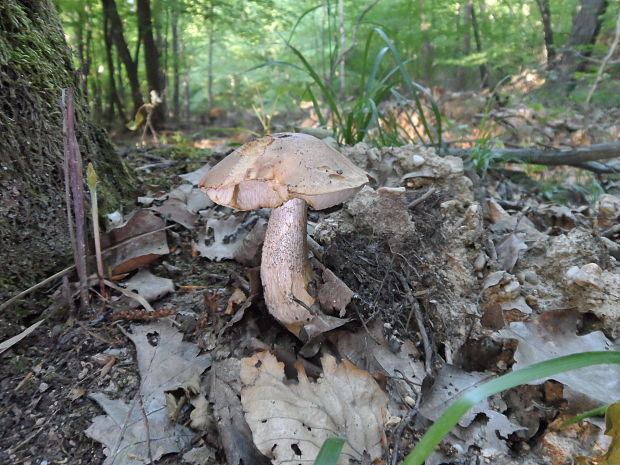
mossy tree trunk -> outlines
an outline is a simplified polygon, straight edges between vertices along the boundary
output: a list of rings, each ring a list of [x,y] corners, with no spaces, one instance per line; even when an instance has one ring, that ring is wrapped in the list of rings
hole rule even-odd
[[[80,94],[78,77],[72,65],[70,53],[52,0],[2,0],[0,4],[0,245],[0,302],[16,291],[29,287],[72,261],[72,249],[67,226],[64,193],[63,156],[63,124],[60,103],[61,88],[73,88],[76,96],[76,129],[85,167],[90,160],[94,163],[100,178],[99,189],[103,211],[115,209],[133,189],[133,175],[114,152],[106,133],[91,123],[86,112],[87,107]]]

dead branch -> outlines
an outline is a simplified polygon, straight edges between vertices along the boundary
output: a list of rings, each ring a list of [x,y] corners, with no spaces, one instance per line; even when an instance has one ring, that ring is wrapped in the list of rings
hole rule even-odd
[[[509,149],[503,148],[491,149],[495,152],[509,160],[514,161],[551,166],[567,165],[581,167],[587,169],[598,169],[588,163],[616,158],[620,158],[620,142],[611,142],[579,147],[567,150],[540,150],[531,148]],[[466,157],[471,153],[471,149],[451,149],[447,148],[445,154]],[[597,168],[601,169],[610,169],[611,167],[604,165]]]

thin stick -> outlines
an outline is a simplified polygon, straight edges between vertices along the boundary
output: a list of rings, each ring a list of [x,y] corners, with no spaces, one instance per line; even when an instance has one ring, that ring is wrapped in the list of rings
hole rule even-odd
[[[153,463],[150,434],[150,430],[148,418],[143,404],[142,396],[139,391],[136,395],[137,399],[143,418],[145,425],[146,439],[148,454],[149,463]]]
[[[65,130],[64,141],[65,155],[67,156],[72,197],[75,232],[75,238],[74,259],[79,281],[80,303],[80,310],[84,311],[88,304],[88,294],[86,264],[86,239],[85,226],[83,177],[81,156],[75,130],[74,102],[73,89],[67,88],[64,93],[65,100],[61,103]]]

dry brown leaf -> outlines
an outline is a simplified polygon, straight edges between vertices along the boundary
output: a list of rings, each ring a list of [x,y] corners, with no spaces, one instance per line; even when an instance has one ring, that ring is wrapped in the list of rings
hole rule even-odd
[[[349,459],[360,460],[365,451],[372,460],[382,457],[381,439],[383,435],[382,413],[387,407],[388,398],[368,372],[359,369],[347,361],[338,365],[334,357],[327,355],[322,358],[323,374],[315,383],[309,380],[301,364],[296,365],[298,372],[298,384],[287,382],[283,365],[269,352],[263,352],[242,360],[241,373],[242,388],[241,399],[248,424],[252,430],[254,442],[261,452],[271,458],[274,464],[292,463],[311,464],[315,459],[325,439],[332,437],[342,437],[347,439],[339,461],[341,465],[349,464]]]
[[[235,313],[235,306],[244,303],[247,299],[247,297],[243,291],[236,287],[232,294],[228,300],[227,306],[225,312],[226,315],[231,315]]]
[[[170,252],[167,243],[166,233],[163,229],[166,222],[149,210],[139,210],[122,226],[114,229],[101,237],[102,247],[105,249],[111,246],[127,241],[126,243],[116,248],[104,253],[105,267],[113,267],[112,274],[116,275],[125,273],[138,268]]]

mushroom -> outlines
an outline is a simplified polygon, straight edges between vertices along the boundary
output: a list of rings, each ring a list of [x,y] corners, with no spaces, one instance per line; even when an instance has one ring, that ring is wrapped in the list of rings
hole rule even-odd
[[[342,203],[351,197],[368,182],[367,174],[330,146],[310,135],[295,133],[278,133],[255,140],[240,147],[217,164],[200,180],[199,187],[216,203],[240,210],[251,210],[263,208],[273,208],[268,224],[262,252],[261,275],[265,301],[271,314],[298,338],[302,327],[313,320],[314,315],[311,308],[316,299],[308,293],[308,285],[314,277],[307,255],[307,204],[318,211]]]

